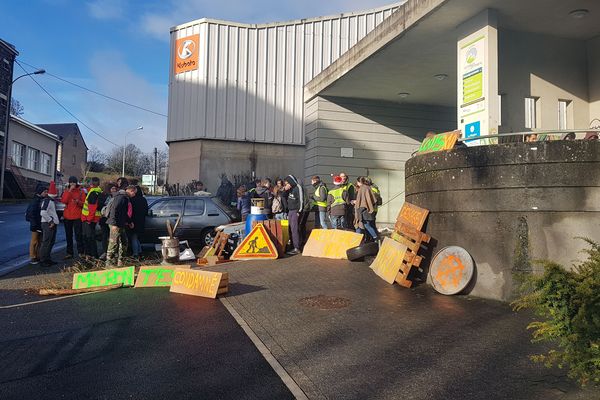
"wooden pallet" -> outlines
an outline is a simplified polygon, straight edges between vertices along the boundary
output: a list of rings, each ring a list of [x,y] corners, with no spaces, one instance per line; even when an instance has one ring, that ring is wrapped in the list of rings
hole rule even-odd
[[[285,253],[287,242],[287,236],[283,229],[287,229],[287,227],[282,228],[281,220],[267,220],[263,221],[253,221],[252,224],[253,229],[257,223],[261,223],[265,228],[271,240],[275,246],[280,257]]]
[[[424,243],[429,243],[431,239],[430,236],[418,230],[412,226],[399,222],[397,222],[394,233],[392,234],[392,238],[407,247],[400,271],[398,273],[395,280],[399,285],[409,288],[412,286],[412,282],[407,278],[413,266],[414,267],[420,267],[423,257],[418,254]]]
[[[230,235],[223,232],[218,232],[214,239],[212,246],[205,246],[198,255],[197,264],[202,266],[209,265],[214,265],[226,261],[222,254],[227,244]]]

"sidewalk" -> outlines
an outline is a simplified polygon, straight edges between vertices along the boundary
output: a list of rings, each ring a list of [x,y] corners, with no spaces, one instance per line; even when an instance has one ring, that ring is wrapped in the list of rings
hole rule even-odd
[[[298,256],[280,260],[237,262],[206,269],[229,272],[230,292],[222,301],[233,307],[306,395],[311,399],[511,399],[583,399],[600,398],[600,393],[581,389],[567,379],[565,370],[549,369],[530,361],[527,356],[544,351],[542,346],[530,344],[530,333],[526,330],[531,314],[513,312],[508,304],[493,301],[459,296],[449,297],[436,294],[427,286],[411,289],[389,285],[372,273],[366,264]],[[312,296],[331,296],[337,299],[320,298],[305,300]]]

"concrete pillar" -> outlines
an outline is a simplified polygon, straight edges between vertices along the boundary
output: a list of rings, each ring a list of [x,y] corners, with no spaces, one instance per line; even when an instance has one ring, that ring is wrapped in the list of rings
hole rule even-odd
[[[457,113],[458,127],[463,133],[463,137],[477,137],[498,133],[499,109],[498,82],[498,51],[497,28],[497,16],[494,10],[488,9],[460,25],[458,29],[457,56]],[[486,140],[474,140],[466,143],[470,146],[487,144],[494,141]]]

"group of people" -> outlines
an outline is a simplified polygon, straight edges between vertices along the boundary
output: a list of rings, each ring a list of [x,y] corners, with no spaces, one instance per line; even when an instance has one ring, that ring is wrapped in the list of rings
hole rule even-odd
[[[64,204],[63,221],[67,245],[65,259],[76,257],[106,260],[107,266],[121,266],[125,256],[130,255],[137,259],[142,251],[139,236],[145,229],[145,217],[148,211],[148,203],[136,181],[129,182],[126,178],[118,178],[116,183],[108,182],[100,189],[100,178],[92,177],[86,185],[81,185],[73,175],[59,198],[54,181],[48,186],[41,184],[37,186],[35,195],[26,212],[26,219],[30,224],[31,237],[30,248],[30,263],[48,267],[57,263],[50,256],[55,242],[57,230],[60,223],[56,206],[58,202]],[[96,232],[97,225],[101,229],[100,252]]]
[[[376,226],[376,216],[378,207],[382,202],[379,190],[368,177],[358,177],[354,185],[350,182],[347,174],[343,172],[338,175],[333,176],[333,189],[329,190],[319,176],[313,176],[311,180],[314,191],[311,196],[307,196],[303,187],[295,176],[290,175],[283,179],[276,179],[274,186],[270,178],[265,178],[257,180],[248,185],[243,185],[237,188],[237,207],[244,222],[251,211],[251,198],[263,198],[264,212],[273,218],[280,220],[288,220],[292,241],[293,248],[288,254],[296,254],[300,253],[306,229],[306,223],[310,212],[315,211],[315,228],[328,229],[352,229],[365,235],[368,240],[376,241],[379,236]]]

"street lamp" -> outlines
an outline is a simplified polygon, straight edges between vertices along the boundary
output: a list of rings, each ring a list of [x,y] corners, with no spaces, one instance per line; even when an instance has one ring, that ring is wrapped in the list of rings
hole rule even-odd
[[[23,77],[27,76],[43,74],[46,72],[44,69],[39,69],[30,73],[26,73],[15,78],[9,85],[7,93],[8,94],[7,103],[8,112],[6,114],[7,116],[4,129],[5,134],[4,138],[2,158],[0,165],[0,200],[3,200],[4,184],[4,178],[6,167],[7,159],[8,141],[8,137],[10,121],[12,103],[12,87],[17,80]]]
[[[126,142],[127,144],[126,139],[128,134],[136,131],[143,130],[143,126],[140,126],[136,128],[125,133],[124,138],[123,158],[122,163],[122,174],[121,176],[125,177],[125,160]]]

